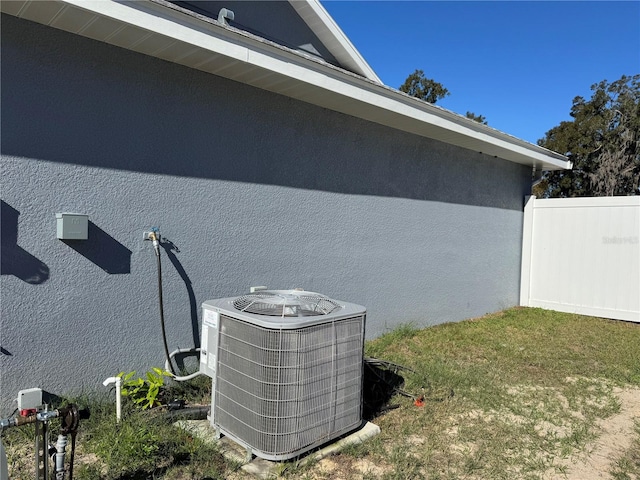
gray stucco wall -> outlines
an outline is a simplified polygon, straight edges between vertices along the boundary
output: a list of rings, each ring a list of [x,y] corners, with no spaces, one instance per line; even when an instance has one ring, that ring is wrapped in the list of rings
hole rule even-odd
[[[199,306],[204,300],[245,293],[252,284],[281,288],[300,287],[368,307],[367,334],[372,338],[406,321],[425,326],[477,316],[518,304],[523,196],[528,192],[529,168],[380,126],[190,69],[4,15],[2,19],[2,233],[0,405],[6,415],[17,390],[37,386],[56,393],[102,388],[100,381],[123,370],[143,371],[163,363],[157,301],[156,266],[151,244],[142,241],[142,232],[155,225],[175,247],[163,250],[165,308],[170,349],[198,344]],[[65,242],[55,239],[55,213],[66,211],[89,214],[91,236],[87,242]]]

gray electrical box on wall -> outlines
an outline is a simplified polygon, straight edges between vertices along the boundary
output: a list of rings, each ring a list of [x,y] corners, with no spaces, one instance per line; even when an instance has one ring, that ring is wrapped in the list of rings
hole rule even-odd
[[[88,240],[88,215],[72,213],[56,213],[57,228],[56,233],[58,239],[69,240]]]

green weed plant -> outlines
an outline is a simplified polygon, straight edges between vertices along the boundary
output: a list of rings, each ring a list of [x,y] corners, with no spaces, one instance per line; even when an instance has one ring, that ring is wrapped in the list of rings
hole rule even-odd
[[[146,373],[145,378],[134,378],[136,372],[134,371],[128,373],[120,372],[117,376],[122,378],[122,396],[128,397],[134,404],[142,409],[148,409],[161,405],[160,398],[161,391],[164,386],[164,379],[173,377],[170,372],[155,367],[150,371]]]

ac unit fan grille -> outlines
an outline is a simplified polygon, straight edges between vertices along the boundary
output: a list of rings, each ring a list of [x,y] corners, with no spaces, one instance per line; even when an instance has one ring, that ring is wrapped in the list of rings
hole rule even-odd
[[[301,291],[299,292],[295,291],[267,291],[248,294],[240,297],[233,301],[234,307],[240,311],[254,314],[285,317],[299,317],[327,315],[340,308],[339,304],[333,300],[323,295],[311,292]]]
[[[267,459],[289,459],[309,447],[351,430],[361,423],[362,355],[364,323],[364,315],[297,329],[285,330],[269,330],[221,314],[220,325],[214,419],[223,433],[250,446],[254,452]]]

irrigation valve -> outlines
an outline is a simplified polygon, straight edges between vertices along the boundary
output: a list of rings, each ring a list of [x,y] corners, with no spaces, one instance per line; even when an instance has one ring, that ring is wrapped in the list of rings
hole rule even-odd
[[[47,404],[33,408],[21,408],[26,415],[19,414],[13,418],[0,419],[0,432],[12,427],[35,424],[35,479],[40,480],[49,480],[50,454],[53,454],[52,459],[55,464],[55,480],[63,480],[67,471],[69,480],[73,479],[73,462],[75,451],[75,440],[80,420],[89,418],[89,410],[79,410],[77,406],[73,404],[54,410],[49,410]],[[49,445],[49,422],[56,418],[60,419],[60,432],[55,446]],[[71,436],[71,452],[68,471],[64,466],[65,452],[67,444],[67,436]],[[34,395],[30,398],[36,398],[38,392],[26,391]],[[29,406],[27,401],[23,406]]]

